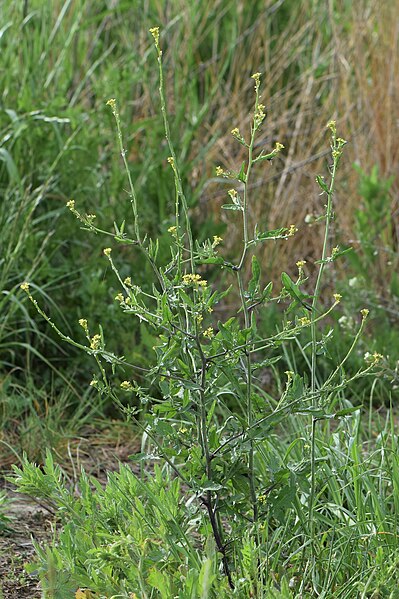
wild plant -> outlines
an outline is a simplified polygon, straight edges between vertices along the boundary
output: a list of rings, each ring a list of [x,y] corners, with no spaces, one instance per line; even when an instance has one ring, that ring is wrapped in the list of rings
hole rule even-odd
[[[71,339],[56,326],[32,296],[28,281],[21,285],[37,309],[62,338],[93,357],[99,369],[90,383],[100,394],[110,396],[142,432],[142,452],[134,458],[142,464],[142,480],[123,470],[119,476],[111,476],[105,494],[94,481],[95,492],[83,476],[81,506],[103,532],[93,541],[85,535],[83,565],[70,557],[72,580],[82,580],[101,596],[122,596],[201,597],[215,596],[264,597],[274,593],[278,564],[296,560],[298,571],[292,582],[299,592],[327,590],[332,577],[332,562],[342,559],[348,546],[342,542],[328,563],[318,561],[322,551],[318,536],[331,525],[323,504],[324,482],[319,489],[317,474],[328,460],[317,440],[317,429],[332,420],[341,420],[359,409],[347,400],[345,390],[357,379],[370,375],[382,357],[376,353],[356,372],[346,372],[346,364],[365,327],[369,311],[362,308],[351,345],[323,380],[318,369],[318,356],[325,351],[332,335],[324,335],[323,324],[339,304],[342,296],[323,297],[323,284],[328,267],[345,252],[331,242],[336,178],[346,141],[338,136],[334,120],[327,124],[332,151],[327,177],[315,177],[324,203],[324,243],[321,257],[314,265],[314,287],[311,293],[304,260],[298,260],[296,279],[282,272],[282,289],[274,294],[255,252],[259,244],[280,243],[296,235],[297,227],[293,224],[267,231],[250,225],[251,177],[260,164],[271,163],[284,148],[278,141],[271,150],[257,149],[256,139],[267,117],[261,95],[261,74],[254,73],[254,105],[250,131],[232,128],[232,137],[247,150],[247,159],[234,171],[217,166],[216,176],[229,183],[228,202],[221,207],[240,221],[242,244],[238,258],[229,261],[221,250],[223,240],[218,235],[200,244],[194,237],[178,156],[172,141],[165,92],[159,29],[151,29],[158,61],[160,105],[169,152],[168,163],[174,183],[174,215],[169,229],[171,258],[166,265],[159,260],[159,245],[142,230],[140,215],[141,199],[137,197],[128,162],[116,99],[107,101],[115,118],[118,144],[128,181],[132,223],[114,224],[114,231],[101,228],[94,214],[84,214],[72,199],[67,206],[87,231],[106,236],[116,244],[142,254],[152,269],[153,281],[146,286],[135,285],[134,274],[123,276],[116,248],[106,247],[103,253],[121,287],[115,299],[123,311],[139,320],[155,337],[153,366],[142,368],[107,349],[113,333],[94,328],[88,317],[79,321],[87,342]],[[45,475],[28,463],[16,470],[19,489],[34,494],[41,493],[84,526],[71,494],[65,491],[65,482],[49,461]],[[278,382],[279,394],[264,390],[258,376],[263,369],[274,371],[274,363],[282,357],[285,344],[295,339],[307,367],[305,372],[287,371],[285,383]],[[280,327],[266,336],[258,327],[259,314],[274,302],[283,305]],[[127,499],[123,522],[118,514],[110,515],[111,496]],[[78,543],[69,525],[55,559],[62,571],[62,544]],[[294,527],[295,549],[278,545],[290,526]],[[277,437],[290,421],[290,442],[283,452]],[[228,295],[239,298],[239,305],[230,311],[223,301]],[[140,563],[134,569],[127,567],[131,550]],[[201,584],[191,582],[193,568],[202,573]],[[136,537],[129,530],[129,508],[135,523]],[[116,373],[122,371],[124,380],[117,388]],[[138,493],[145,497],[147,508],[139,505]],[[310,343],[303,344],[304,333],[310,331]],[[151,479],[154,462],[162,464]],[[154,550],[159,536],[163,549]],[[101,583],[99,563],[105,572]],[[80,549],[69,546],[72,556]],[[115,543],[111,552],[107,536]],[[286,596],[291,596],[285,580]]]

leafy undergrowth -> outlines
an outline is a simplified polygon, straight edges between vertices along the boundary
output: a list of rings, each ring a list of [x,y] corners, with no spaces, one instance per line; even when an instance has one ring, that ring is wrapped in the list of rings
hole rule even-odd
[[[60,522],[57,512],[50,504],[16,492],[14,485],[6,482],[5,478],[9,473],[5,467],[6,463],[2,461],[2,471],[0,475],[0,509],[0,599],[40,599],[44,597],[38,569],[33,564],[35,560],[35,543],[44,550],[50,545],[57,542]],[[130,454],[136,453],[138,449],[137,437],[120,422],[110,422],[106,427],[104,423],[102,430],[86,429],[80,438],[73,438],[69,440],[67,451],[57,454],[57,458],[63,463],[63,469],[68,486],[74,492],[76,480],[82,467],[102,485],[106,483],[107,473],[117,470],[121,464],[127,462]],[[61,593],[60,598],[66,599],[75,595]]]
[[[70,478],[48,455],[44,468],[25,463],[23,471],[16,468],[14,480],[19,491],[36,498],[56,514],[58,523],[52,539],[47,538],[45,543],[35,542],[36,558],[31,570],[38,574],[49,599],[67,599],[79,589],[90,589],[93,598],[125,597],[196,598],[247,597],[285,599],[321,597],[325,599],[382,598],[397,598],[397,568],[399,564],[397,521],[399,510],[399,472],[397,424],[391,411],[372,414],[374,433],[369,441],[369,418],[348,417],[332,424],[321,423],[316,442],[316,458],[318,465],[315,506],[313,511],[314,547],[310,546],[307,530],[309,514],[309,449],[297,431],[307,432],[300,418],[287,419],[282,428],[257,447],[260,455],[269,454],[268,469],[259,458],[256,474],[263,481],[264,493],[261,502],[260,553],[237,521],[230,520],[233,543],[229,546],[228,555],[234,570],[234,591],[230,588],[220,566],[220,557],[212,541],[201,494],[182,486],[170,467],[153,466],[157,463],[156,451],[149,457],[146,466],[141,453],[137,455],[141,468],[121,465],[118,471],[108,472],[105,486],[83,472],[70,485]],[[240,487],[246,483],[239,476],[235,482],[237,490],[229,499],[234,510],[240,503]]]

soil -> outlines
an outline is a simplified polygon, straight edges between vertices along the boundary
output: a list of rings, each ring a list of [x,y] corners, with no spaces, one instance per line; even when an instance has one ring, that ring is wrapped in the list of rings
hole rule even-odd
[[[7,515],[10,519],[8,531],[0,531],[0,599],[38,599],[42,598],[39,579],[36,573],[28,574],[25,569],[26,565],[33,562],[35,553],[33,541],[37,542],[41,547],[45,547],[52,537],[55,518],[44,506],[40,505],[30,498],[16,493],[12,485],[4,480],[4,476],[10,472],[0,472],[0,490],[5,490],[10,500],[10,507],[7,511]],[[114,471],[118,469],[120,463],[128,462],[129,456],[138,450],[137,442],[110,443],[108,438],[106,442],[90,435],[86,438],[80,438],[68,444],[68,459],[63,466],[73,484],[82,465],[87,473],[94,476],[104,484],[107,471]]]
[[[33,561],[34,555],[33,540],[44,546],[51,536],[51,516],[41,507],[33,503],[30,499],[19,496],[8,487],[7,494],[11,500],[11,505],[7,515],[11,518],[9,529],[1,534],[0,539],[0,586],[4,599],[42,598],[37,576],[25,573],[25,564]]]

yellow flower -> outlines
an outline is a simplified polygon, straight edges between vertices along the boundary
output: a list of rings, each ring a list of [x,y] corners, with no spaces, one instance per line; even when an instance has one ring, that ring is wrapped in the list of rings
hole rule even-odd
[[[296,262],[296,265],[299,269],[304,267],[306,263],[306,261],[305,260],[301,260]]]
[[[366,319],[369,313],[369,309],[365,308],[361,310],[361,312],[363,320]]]
[[[231,134],[236,137],[237,136],[241,135],[240,134],[239,129],[237,128],[235,128],[231,130]]]
[[[374,352],[372,356],[373,360],[373,364],[377,364],[378,363],[382,360],[383,360],[384,356],[381,354],[377,352]]]
[[[255,126],[259,126],[265,118],[266,116],[265,110],[265,106],[262,104],[258,104],[256,107],[254,118],[255,124]]]
[[[156,27],[150,28],[149,31],[153,37],[155,41],[156,45],[158,45],[159,41],[159,28],[158,26]]]
[[[177,231],[177,227],[176,226],[172,226],[168,228],[168,231],[171,235],[175,235]]]
[[[131,382],[124,380],[120,385],[121,389],[128,391],[133,390],[133,384],[132,386]]]
[[[189,286],[189,285],[200,286],[205,288],[207,285],[207,281],[200,278],[202,277],[198,274],[187,274],[183,275],[183,284]]]
[[[30,292],[29,291],[30,286],[28,282],[23,282],[20,286],[21,289],[26,292]]]
[[[81,318],[79,321],[78,320],[80,326],[86,331],[87,331],[88,327],[88,323],[86,319]]]
[[[108,247],[103,250],[104,255],[108,257],[110,257],[112,250],[112,249]]]
[[[214,237],[213,235],[213,240],[212,247],[215,247],[220,244],[223,240],[224,239],[220,237],[215,235]]]
[[[335,303],[339,303],[342,298],[342,295],[338,293],[334,293],[333,295],[335,302]]]
[[[336,134],[336,122],[335,120],[331,120],[327,123],[326,128],[327,128],[331,130],[333,134]]]
[[[124,280],[124,284],[129,287],[133,286],[132,285],[131,277],[126,277]]]
[[[93,336],[90,343],[90,347],[95,350],[99,348],[100,346],[101,340],[101,336],[98,334],[97,334]]]
[[[174,161],[174,158],[173,157],[169,157],[168,156],[167,161],[172,167],[173,169],[175,165]]]
[[[203,336],[210,339],[213,337],[214,337],[214,331],[212,327],[210,327],[203,332]]]
[[[221,166],[217,166],[216,169],[216,175],[218,176],[222,176],[224,175],[224,171],[222,167]]]
[[[261,74],[260,72],[256,72],[250,77],[255,80],[255,90],[259,90],[258,89],[260,85],[260,80]]]
[[[289,229],[287,235],[289,236],[293,236],[298,230],[298,229],[295,224],[291,224],[289,227]]]
[[[300,326],[307,326],[311,324],[311,322],[309,318],[307,317],[303,317],[298,319],[298,324],[299,322]]]
[[[285,146],[279,142],[276,142],[275,148],[274,150],[275,152],[279,152],[283,149],[284,149]]]
[[[106,105],[110,106],[113,109],[111,110],[116,110],[116,101],[113,97],[106,102]]]

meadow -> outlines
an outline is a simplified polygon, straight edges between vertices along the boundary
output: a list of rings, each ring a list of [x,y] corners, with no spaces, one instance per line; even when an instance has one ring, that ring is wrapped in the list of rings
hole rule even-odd
[[[398,598],[399,461],[398,456],[398,194],[399,124],[398,9],[396,1],[346,0],[163,1],[26,0],[20,3],[1,1],[0,128],[0,451],[3,489],[0,493],[0,596],[58,599],[153,598]],[[27,518],[35,537],[21,531],[21,504],[41,507]]]

